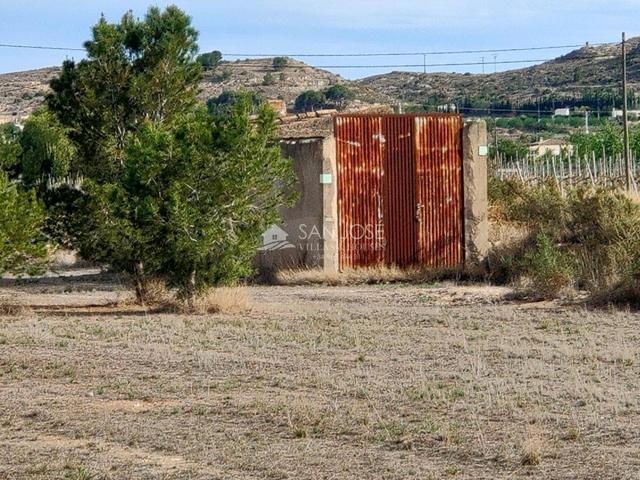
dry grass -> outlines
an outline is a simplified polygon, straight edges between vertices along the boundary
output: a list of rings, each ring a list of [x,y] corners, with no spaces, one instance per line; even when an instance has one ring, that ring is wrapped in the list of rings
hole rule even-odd
[[[150,279],[146,285],[146,295],[142,302],[143,306],[154,308],[159,311],[187,314],[194,314],[199,315],[221,313],[240,313],[250,311],[252,307],[251,297],[246,287],[223,287],[211,288],[197,295],[194,305],[190,305],[185,301],[176,297],[176,292],[167,288],[165,282],[159,279]],[[135,305],[139,303],[132,295],[121,298],[117,303],[120,306]]]
[[[543,443],[540,437],[535,434],[530,434],[521,446],[521,464],[526,465],[535,466],[540,464],[542,460],[542,451]]]
[[[142,302],[149,305],[158,304],[162,304],[171,300],[173,296],[171,291],[166,286],[164,280],[157,278],[150,278],[145,285],[145,297]]]
[[[0,301],[0,316],[16,316],[28,314],[30,310],[28,307],[19,303],[11,301]]]
[[[0,478],[76,478],[189,479],[228,478],[248,479],[383,478],[391,480],[456,478],[461,479],[564,478],[632,479],[636,474],[640,448],[635,440],[640,423],[640,314],[564,307],[554,304],[508,304],[491,288],[480,286],[443,286],[398,284],[343,286],[247,287],[254,307],[248,312],[191,316],[128,309],[37,310],[13,318],[0,317]],[[35,284],[22,299],[44,304],[63,297],[56,293],[38,293]],[[64,296],[94,304],[101,291]]]
[[[437,280],[461,278],[463,274],[457,269],[432,269],[415,267],[404,269],[394,267],[380,266],[351,269],[345,269],[339,273],[328,273],[318,269],[297,269],[281,270],[274,273],[271,279],[274,284],[287,286],[304,285],[317,285],[340,286],[376,284],[409,283],[418,284],[431,283]]]
[[[208,289],[197,296],[193,305],[189,305],[185,301],[174,299],[166,300],[162,303],[170,310],[181,313],[196,314],[201,315],[205,314],[226,313],[241,313],[250,311],[253,308],[251,298],[246,287],[217,287]]]
[[[604,307],[612,305],[636,309],[640,309],[640,279],[634,278],[619,282],[611,287],[594,293],[589,301],[593,306],[600,307]]]
[[[217,288],[212,288],[203,293],[196,299],[195,308],[198,313],[242,313],[251,310],[252,306],[252,301],[247,289],[244,287],[219,287]]]

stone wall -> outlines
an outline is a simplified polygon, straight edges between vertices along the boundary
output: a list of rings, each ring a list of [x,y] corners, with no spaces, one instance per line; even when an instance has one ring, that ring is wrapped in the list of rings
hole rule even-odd
[[[488,216],[487,135],[486,122],[479,120],[465,123],[463,131],[463,177],[464,199],[464,225],[465,237],[464,241],[465,255],[465,268],[469,271],[476,271],[483,268],[489,248],[488,233]]]
[[[332,137],[316,137],[281,140],[282,155],[291,158],[298,180],[297,189],[299,197],[294,207],[281,209],[282,223],[267,232],[258,255],[259,266],[264,269],[293,268],[324,268],[337,270],[337,194],[335,186],[335,143]]]

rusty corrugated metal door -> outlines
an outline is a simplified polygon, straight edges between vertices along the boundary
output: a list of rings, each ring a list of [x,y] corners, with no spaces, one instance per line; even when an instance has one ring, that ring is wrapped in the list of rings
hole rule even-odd
[[[338,179],[339,250],[340,268],[358,267],[384,264],[402,266],[417,264],[439,267],[451,267],[461,265],[463,258],[461,118],[453,115],[338,115],[335,120]]]
[[[382,222],[383,212],[383,163],[385,144],[382,129],[382,119],[378,117],[337,116],[334,123],[336,142],[338,178],[339,252],[340,268],[344,268],[379,265],[384,262],[384,234]]]
[[[458,267],[464,262],[463,247],[463,200],[462,177],[462,121],[459,116],[447,115],[445,116],[423,116],[414,118],[414,136],[416,171],[417,239],[417,259],[420,264],[435,267]]]

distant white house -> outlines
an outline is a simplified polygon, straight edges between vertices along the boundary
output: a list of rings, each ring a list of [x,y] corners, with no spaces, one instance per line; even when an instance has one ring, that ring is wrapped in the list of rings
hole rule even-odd
[[[634,120],[640,119],[640,110],[628,110],[628,117],[631,119],[636,119]],[[612,109],[612,111],[611,118],[615,119],[618,118],[622,118],[623,116],[623,110],[621,109]]]
[[[571,114],[570,109],[571,108],[565,107],[567,108],[563,108],[555,109],[554,113],[554,117],[559,117],[557,116],[564,117],[570,117]]]
[[[542,156],[548,154],[556,156],[563,154],[573,154],[573,146],[567,141],[563,139],[549,139],[536,142],[529,145],[529,152],[535,156]]]
[[[295,248],[295,246],[287,241],[289,234],[277,225],[272,225],[266,232],[262,234],[262,246],[257,250],[264,251],[282,250],[284,249]]]

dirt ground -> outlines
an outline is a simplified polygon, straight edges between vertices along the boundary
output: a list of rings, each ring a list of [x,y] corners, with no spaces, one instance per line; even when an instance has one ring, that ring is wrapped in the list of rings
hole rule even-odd
[[[389,285],[346,287],[249,287],[253,308],[247,313],[194,316],[154,313],[125,303],[108,305],[129,293],[116,278],[89,272],[85,275],[26,282],[1,280],[0,299],[11,297],[32,307],[22,314],[0,316],[0,478],[133,479],[503,479],[640,479],[640,371],[638,314],[619,311],[592,311],[581,306],[556,303],[518,303],[504,299],[508,290],[482,286],[426,285]]]

